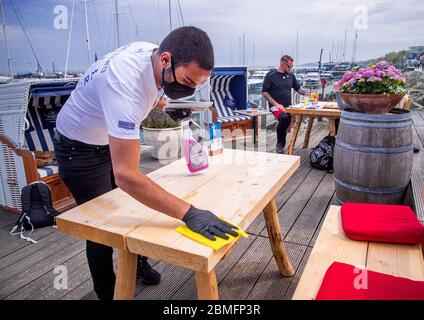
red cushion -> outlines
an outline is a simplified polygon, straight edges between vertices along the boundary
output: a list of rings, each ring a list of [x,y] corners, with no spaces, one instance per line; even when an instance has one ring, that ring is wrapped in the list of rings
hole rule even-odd
[[[321,287],[315,300],[424,300],[424,281],[413,281],[408,279],[396,277],[375,272],[358,269],[351,265],[335,262],[328,270],[326,274]]]
[[[275,117],[276,120],[279,120],[279,116],[283,113],[284,113],[286,112],[282,110],[278,110],[273,112],[272,112],[274,117]]]
[[[385,242],[407,244],[415,244],[424,243],[424,227],[419,221],[414,213],[409,207],[403,206],[360,204],[349,203],[344,205],[341,210],[342,223],[344,231],[350,239],[360,241]]]

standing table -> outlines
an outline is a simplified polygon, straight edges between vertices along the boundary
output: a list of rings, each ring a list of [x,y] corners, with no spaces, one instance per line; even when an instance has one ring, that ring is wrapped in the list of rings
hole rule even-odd
[[[260,111],[256,110],[258,109],[254,109],[251,111],[247,111],[235,110],[236,113],[242,115],[249,116],[253,118],[254,140],[254,145],[258,144],[257,143],[258,123],[258,121],[259,117],[264,116],[271,115],[272,113],[266,110]]]
[[[324,117],[329,119],[329,127],[331,135],[336,135],[336,131],[335,120],[341,118],[341,111],[338,107],[336,102],[319,102],[317,108],[318,109],[308,109],[300,104],[285,109],[287,113],[297,116],[297,119],[293,134],[292,134],[288,148],[288,154],[292,155],[294,151],[294,148],[301,125],[304,117],[309,116],[310,117],[305,135],[305,138],[303,148],[305,149],[309,147],[309,142],[313,124],[315,118],[324,118]]]
[[[59,216],[57,222],[59,229],[66,233],[118,249],[117,278],[115,292],[115,300],[128,300],[134,298],[136,279],[137,255],[141,255],[165,262],[190,269],[195,272],[199,299],[218,299],[218,289],[215,268],[219,261],[224,258],[237,243],[229,245],[217,252],[180,235],[175,229],[184,224],[178,220],[153,210],[140,203],[121,190],[117,189]],[[200,208],[209,210],[244,229],[248,227],[263,210],[267,226],[273,254],[283,276],[290,277],[295,274],[288,257],[282,238],[276,204],[274,197],[300,165],[300,157],[255,152],[232,150],[225,150],[223,154],[211,158],[210,170],[197,175],[188,175],[185,160],[177,161],[150,174],[149,177],[170,192]]]

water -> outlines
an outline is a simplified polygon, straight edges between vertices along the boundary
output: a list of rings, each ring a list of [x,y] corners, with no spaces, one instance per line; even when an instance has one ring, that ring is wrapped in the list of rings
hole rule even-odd
[[[248,95],[249,101],[257,105],[262,107],[262,87],[255,86],[252,88],[251,86],[249,89]],[[325,87],[324,94],[325,100],[334,101],[335,101],[335,97],[334,95],[335,91],[332,85],[330,85]],[[314,87],[316,88],[303,87],[308,90],[311,89],[317,92],[321,95],[323,89]],[[294,104],[297,101],[293,101]]]

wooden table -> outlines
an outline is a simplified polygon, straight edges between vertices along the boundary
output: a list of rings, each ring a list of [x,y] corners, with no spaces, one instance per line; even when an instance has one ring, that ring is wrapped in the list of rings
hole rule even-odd
[[[342,227],[340,207],[332,206],[329,211],[325,220],[306,266],[293,297],[294,300],[311,300],[315,299],[324,278],[325,274],[328,269],[334,262],[338,262],[352,265],[359,268],[400,277],[406,278],[417,281],[424,281],[424,261],[420,245],[405,245],[354,241],[349,239],[345,234]]]
[[[258,118],[261,116],[265,116],[273,114],[267,110],[259,111],[256,109],[251,110],[253,111],[245,111],[235,110],[235,113],[242,115],[249,116],[253,118],[254,140],[254,145],[258,144],[257,143],[258,123]]]
[[[184,223],[155,211],[143,205],[119,189],[117,189],[81,206],[63,214],[57,218],[58,227],[63,232],[112,247],[119,250],[115,299],[120,300],[128,300],[134,298],[137,255],[142,255],[195,271],[199,299],[218,299],[218,292],[215,268],[219,261],[225,257],[236,244],[229,245],[217,252],[182,236],[175,229]],[[274,197],[300,165],[300,157],[232,150],[225,150],[223,154],[210,158],[210,169],[198,175],[189,175],[184,159],[177,161],[150,174],[149,177],[170,192],[202,209],[207,209],[246,229],[263,210],[273,253],[282,275],[290,278],[295,273],[288,258],[282,239],[276,204]]]
[[[288,108],[286,108],[286,112],[297,117],[296,125],[295,126],[294,131],[291,137],[288,149],[288,154],[291,155],[293,154],[294,148],[301,125],[304,117],[309,116],[310,117],[305,135],[305,138],[303,148],[305,149],[309,147],[309,142],[313,124],[315,118],[320,117],[318,118],[324,117],[329,119],[329,127],[331,135],[335,135],[336,131],[335,120],[341,118],[341,111],[338,107],[336,102],[319,102],[318,105],[319,108],[315,109],[307,109],[298,105]]]

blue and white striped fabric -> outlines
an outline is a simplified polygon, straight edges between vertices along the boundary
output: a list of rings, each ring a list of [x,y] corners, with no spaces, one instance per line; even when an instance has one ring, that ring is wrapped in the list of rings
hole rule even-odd
[[[234,101],[230,88],[230,83],[234,76],[232,75],[227,76],[212,76],[210,82],[211,80],[211,88],[212,86],[211,95],[212,101],[213,101],[218,113],[218,122],[223,123],[229,123],[241,121],[246,120],[251,120],[251,117],[246,116],[236,115],[232,109],[227,107],[224,102],[226,98]]]
[[[241,116],[224,117],[219,117],[218,120],[219,123],[231,123],[246,120],[251,120],[251,117],[245,116],[243,116],[239,115]]]
[[[25,132],[25,137],[26,143],[28,147],[31,151],[54,151],[53,142],[54,133],[54,129],[43,129],[42,122],[39,111],[42,108],[50,109],[62,107],[67,100],[68,96],[59,96],[55,97],[54,96],[50,97],[31,97],[29,108],[28,106],[27,119],[30,124],[30,129]]]
[[[58,173],[58,167],[56,166],[44,166],[46,167],[37,168],[38,174],[39,179],[45,178],[56,174]]]

